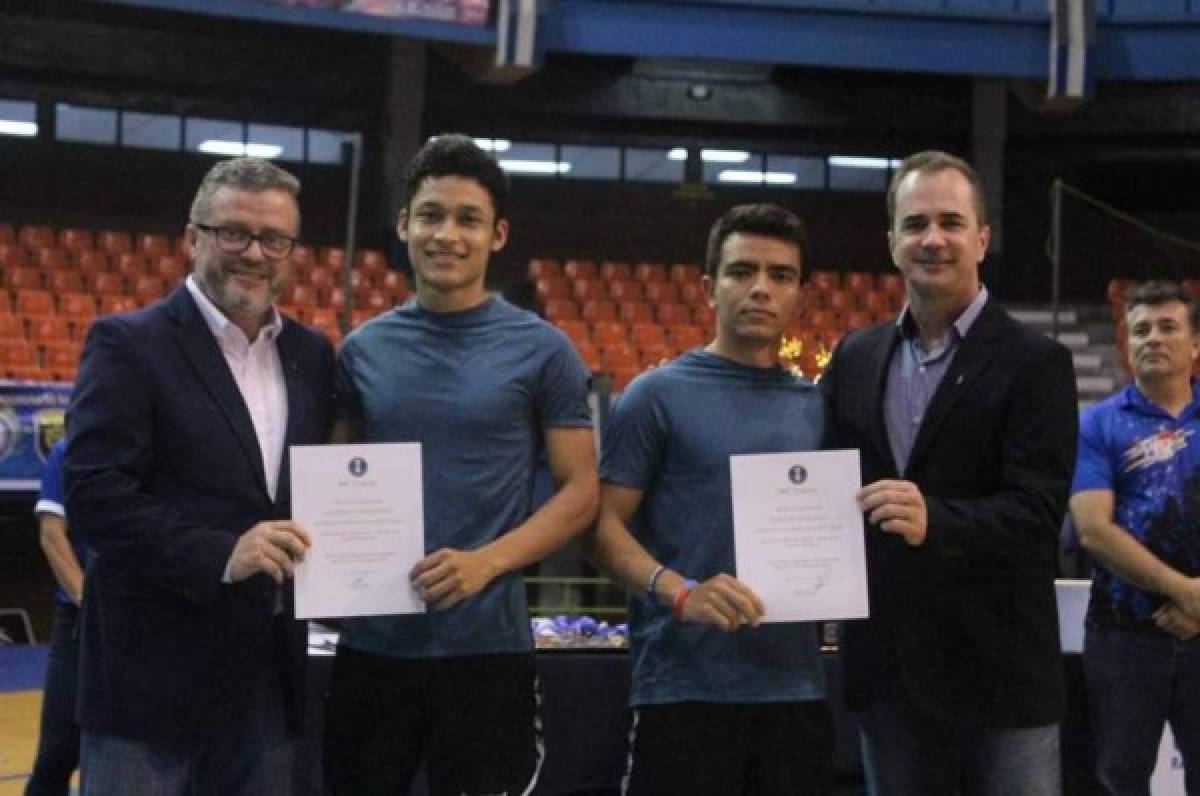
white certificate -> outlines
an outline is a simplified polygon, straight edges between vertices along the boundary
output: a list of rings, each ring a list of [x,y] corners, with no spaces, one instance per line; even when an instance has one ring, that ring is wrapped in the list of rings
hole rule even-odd
[[[391,443],[301,446],[290,447],[293,518],[311,534],[312,546],[295,572],[296,618],[344,617],[424,612],[425,607],[410,584],[409,571],[424,555],[421,449],[419,443]]]
[[[861,484],[858,450],[841,450],[730,456],[737,577],[758,594],[765,604],[764,622],[832,620],[867,617],[868,606],[862,514],[854,498]]]

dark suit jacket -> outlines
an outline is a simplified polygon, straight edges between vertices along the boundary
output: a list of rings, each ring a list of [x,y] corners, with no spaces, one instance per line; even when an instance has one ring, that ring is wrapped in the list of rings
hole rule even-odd
[[[224,718],[251,701],[265,665],[282,669],[293,717],[299,717],[305,645],[303,624],[290,619],[290,605],[284,616],[275,616],[276,584],[261,573],[237,584],[222,584],[224,569],[239,535],[263,520],[290,516],[287,445],[325,443],[331,421],[333,352],[326,338],[285,318],[277,343],[287,393],[288,415],[284,457],[274,502],[269,497],[253,423],[221,350],[186,287],[181,286],[164,300],[135,313],[98,319],[89,332],[68,413],[67,510],[72,526],[94,549],[85,584],[78,707],[81,724],[90,730],[161,742],[191,743],[221,729]]]
[[[868,526],[867,543],[871,620],[846,623],[843,645],[847,699],[854,708],[902,689],[916,706],[932,716],[968,728],[1039,726],[1056,722],[1064,709],[1064,688],[1054,589],[1056,547],[1075,457],[1077,400],[1071,356],[1061,345],[1015,321],[989,300],[959,347],[928,408],[904,474],[897,472],[887,437],[883,409],[889,359],[901,336],[894,322],[847,335],[820,382],[830,402],[830,447],[860,449],[863,484],[899,477],[917,483],[928,505],[928,536],[923,546],[912,548],[899,537]]]

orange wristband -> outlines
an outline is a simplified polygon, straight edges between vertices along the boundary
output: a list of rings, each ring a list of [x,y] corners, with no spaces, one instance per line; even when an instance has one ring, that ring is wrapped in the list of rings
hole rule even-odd
[[[672,606],[672,615],[675,620],[682,621],[684,606],[692,591],[697,585],[696,580],[687,579],[675,595]]]

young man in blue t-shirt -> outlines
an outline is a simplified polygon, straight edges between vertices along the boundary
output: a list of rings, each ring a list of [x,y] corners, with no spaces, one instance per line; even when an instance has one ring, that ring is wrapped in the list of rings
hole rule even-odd
[[[532,791],[542,764],[532,639],[520,572],[569,540],[594,518],[598,490],[588,397],[589,374],[563,334],[535,316],[484,290],[487,261],[507,240],[508,181],[496,161],[465,136],[444,135],[427,142],[409,165],[397,233],[407,244],[416,280],[416,300],[370,321],[347,338],[339,355],[338,379],[343,432],[347,438],[371,442],[420,442],[422,446],[426,555],[409,574],[427,609],[425,614],[352,619],[344,624],[332,675],[325,732],[326,791],[336,795],[406,793],[420,760],[425,757],[432,794],[520,794]],[[543,453],[558,487],[553,498],[531,514],[534,472]]]
[[[1104,794],[1146,794],[1165,722],[1169,721],[1183,757],[1188,793],[1200,792],[1200,432],[1200,389],[1191,374],[1200,349],[1200,307],[1177,284],[1148,281],[1125,296],[1125,316],[1134,384],[1083,412],[1070,508],[1083,544],[1096,563],[1085,637],[1084,663],[1096,744],[1097,778]]]
[[[630,796],[769,794],[773,796],[827,793],[832,750],[831,723],[814,626],[810,623],[762,624],[764,607],[757,594],[736,578],[729,462],[730,455],[810,450],[820,446],[823,429],[823,404],[816,387],[778,365],[779,342],[798,301],[805,236],[801,220],[774,204],[734,207],[715,223],[709,237],[705,281],[718,324],[714,341],[634,380],[615,406],[603,443],[601,512],[594,539],[597,560],[630,588],[634,713],[627,783]]]
[[[54,621],[50,642],[40,722],[38,749],[26,790],[26,796],[66,796],[70,791],[70,780],[79,763],[80,751],[80,729],[75,717],[76,688],[79,648],[77,621],[82,594],[86,548],[70,537],[64,508],[63,467],[65,439],[52,445],[44,466],[39,495],[34,510],[38,519],[40,544],[58,584]]]

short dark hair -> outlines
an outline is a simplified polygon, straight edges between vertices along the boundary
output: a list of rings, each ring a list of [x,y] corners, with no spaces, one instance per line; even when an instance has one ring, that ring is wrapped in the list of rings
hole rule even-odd
[[[987,224],[987,210],[982,181],[975,169],[963,159],[940,150],[927,150],[911,155],[904,159],[892,177],[887,191],[886,198],[889,229],[895,224],[896,196],[900,185],[904,179],[914,172],[929,174],[947,170],[954,170],[962,174],[971,187],[978,223],[981,227]]]
[[[735,233],[760,235],[796,244],[799,248],[802,267],[807,260],[808,237],[805,224],[795,213],[779,205],[763,203],[738,205],[725,212],[712,226],[708,239],[706,255],[706,274],[711,278],[716,278],[721,259],[722,247],[729,236]]]
[[[1180,302],[1186,307],[1190,328],[1193,333],[1200,332],[1200,305],[1181,284],[1172,281],[1160,280],[1152,280],[1142,282],[1127,290],[1123,298],[1124,312],[1127,316],[1135,307],[1142,306],[1154,307],[1173,302]]]
[[[408,208],[426,178],[452,176],[476,180],[488,193],[492,199],[496,222],[507,217],[507,206],[510,193],[510,184],[507,176],[493,156],[479,147],[471,137],[455,133],[447,133],[431,138],[414,156],[406,169],[404,181],[404,207]]]

